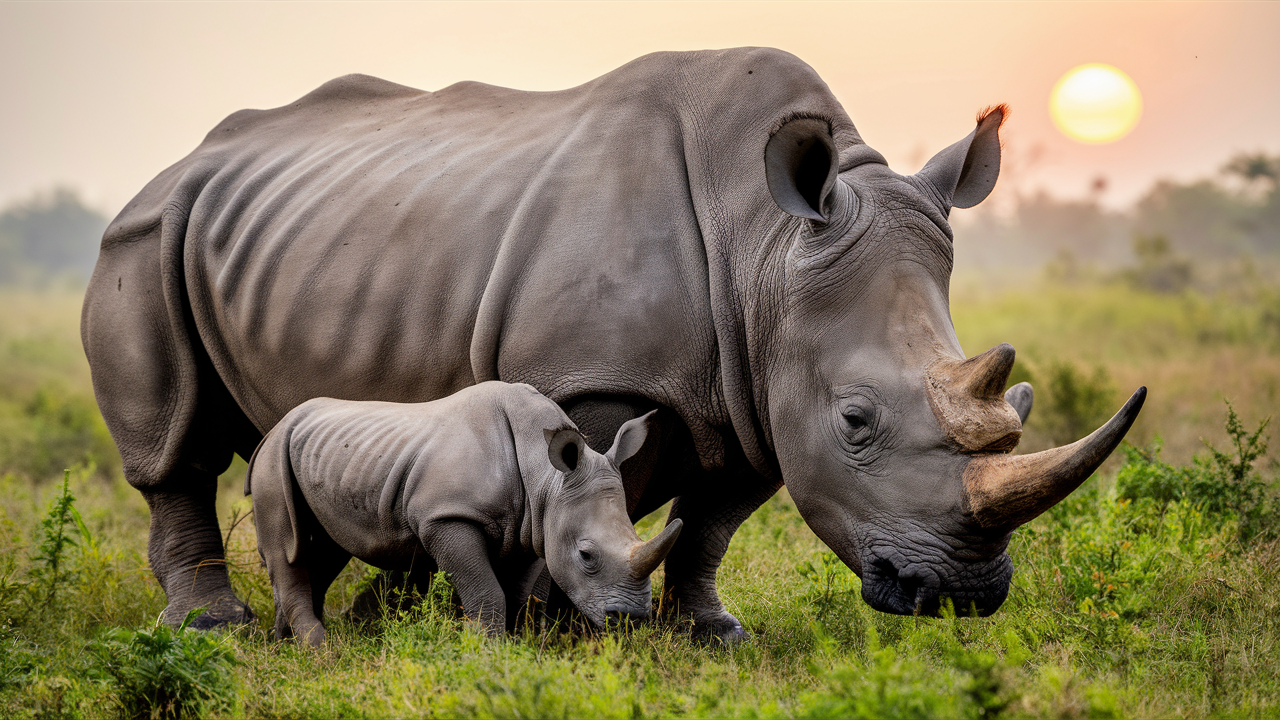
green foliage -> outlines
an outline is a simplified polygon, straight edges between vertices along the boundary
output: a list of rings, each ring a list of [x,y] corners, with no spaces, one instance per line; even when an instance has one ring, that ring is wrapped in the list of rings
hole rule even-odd
[[[39,482],[54,481],[64,468],[80,465],[93,466],[101,477],[110,478],[120,467],[119,456],[96,405],[79,336],[78,319],[81,302],[79,294],[61,290],[27,291],[0,288],[0,401],[0,472]]]
[[[64,557],[68,549],[77,545],[76,539],[68,533],[69,526],[77,529],[81,538],[87,541],[91,540],[91,536],[80,514],[74,505],[75,498],[69,490],[70,470],[65,470],[60,493],[55,499],[40,525],[41,539],[33,559],[33,567],[30,573],[41,587],[45,601],[52,602],[66,573]]]
[[[129,720],[166,720],[191,717],[202,717],[228,706],[235,685],[231,669],[235,662],[234,652],[228,636],[189,630],[188,625],[205,610],[198,608],[190,611],[177,630],[166,626],[158,618],[153,629],[132,631],[116,628],[105,631],[100,641],[92,646],[97,669],[113,688],[121,715]]]
[[[1232,452],[1222,452],[1206,441],[1210,456],[1197,458],[1192,466],[1175,467],[1161,461],[1159,439],[1147,448],[1126,447],[1128,461],[1117,476],[1117,494],[1122,499],[1153,502],[1164,513],[1171,502],[1185,501],[1210,518],[1237,523],[1240,541],[1248,542],[1276,535],[1278,503],[1267,494],[1268,484],[1253,469],[1256,462],[1266,454],[1267,439],[1264,435],[1270,419],[1264,419],[1252,433],[1244,428],[1233,406],[1228,401],[1225,428],[1232,446]]]
[[[813,718],[959,718],[973,716],[963,712],[954,688],[938,684],[936,674],[930,673],[924,663],[900,657],[893,648],[883,648],[870,653],[869,662],[840,666],[829,670],[815,669],[815,673],[825,686],[801,702],[803,710],[798,717]]]
[[[810,559],[796,565],[796,571],[808,584],[807,596],[817,611],[817,618],[820,620],[833,609],[842,593],[849,593],[854,589],[851,585],[852,575],[833,552],[822,552],[817,559],[817,565]]]
[[[82,395],[71,395],[49,386],[42,386],[24,404],[23,411],[31,420],[31,427],[35,434],[35,441],[25,448],[27,463],[21,463],[32,477],[47,476],[55,467],[81,463],[94,465],[98,458],[109,457],[115,450],[93,399]]]

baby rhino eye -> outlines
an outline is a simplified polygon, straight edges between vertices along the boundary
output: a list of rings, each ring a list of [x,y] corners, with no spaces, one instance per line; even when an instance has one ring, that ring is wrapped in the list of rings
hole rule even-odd
[[[577,549],[578,559],[585,568],[589,570],[594,569],[598,562],[597,553],[592,543],[588,542],[580,542]]]

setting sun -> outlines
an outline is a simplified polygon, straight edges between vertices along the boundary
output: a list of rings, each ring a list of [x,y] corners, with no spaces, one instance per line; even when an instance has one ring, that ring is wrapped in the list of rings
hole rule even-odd
[[[1097,144],[1113,142],[1127,135],[1138,122],[1142,111],[1141,97],[1136,85],[1130,77],[1116,67],[1100,63],[1093,63],[1076,67],[1064,75],[1053,88],[1050,100],[1050,109],[1053,120],[1058,129],[1070,138],[1086,143]]]

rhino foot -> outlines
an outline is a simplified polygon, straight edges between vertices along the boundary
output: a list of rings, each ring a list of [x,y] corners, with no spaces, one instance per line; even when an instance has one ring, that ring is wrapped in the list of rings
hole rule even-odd
[[[692,638],[697,642],[705,645],[727,647],[750,641],[750,635],[736,618],[727,612],[722,612],[718,617],[708,620],[695,620],[692,626]]]
[[[163,615],[164,623],[175,627],[181,624],[192,607],[202,607],[206,609],[190,623],[189,628],[204,631],[226,628],[253,623],[257,618],[249,606],[233,595],[223,595],[201,602],[188,602],[178,605],[172,603],[165,608]]]

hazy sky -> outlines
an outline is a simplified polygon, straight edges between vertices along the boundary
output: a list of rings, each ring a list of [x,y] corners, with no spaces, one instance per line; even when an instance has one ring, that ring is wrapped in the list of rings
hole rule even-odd
[[[1214,172],[1232,152],[1280,149],[1280,3],[1015,3],[915,2],[893,3],[587,3],[411,3],[340,2],[0,3],[0,206],[60,183],[81,190],[92,203],[113,214],[154,175],[192,150],[218,121],[236,109],[282,106],[335,76],[358,71],[427,90],[468,79],[524,89],[555,89],[577,85],[649,51],[760,45],[787,49],[815,67],[845,106],[866,141],[883,152],[897,172],[913,172],[932,154],[971,131],[976,110],[1006,101],[1014,110],[1005,131],[1007,164],[998,194],[1044,186],[1061,196],[1081,196],[1097,175],[1109,179],[1106,202],[1128,203],[1159,177],[1189,178]],[[1090,147],[1065,138],[1053,127],[1048,112],[1048,93],[1063,72],[1085,62],[1107,62],[1128,72],[1143,93],[1145,114],[1134,132],[1114,144]]]

